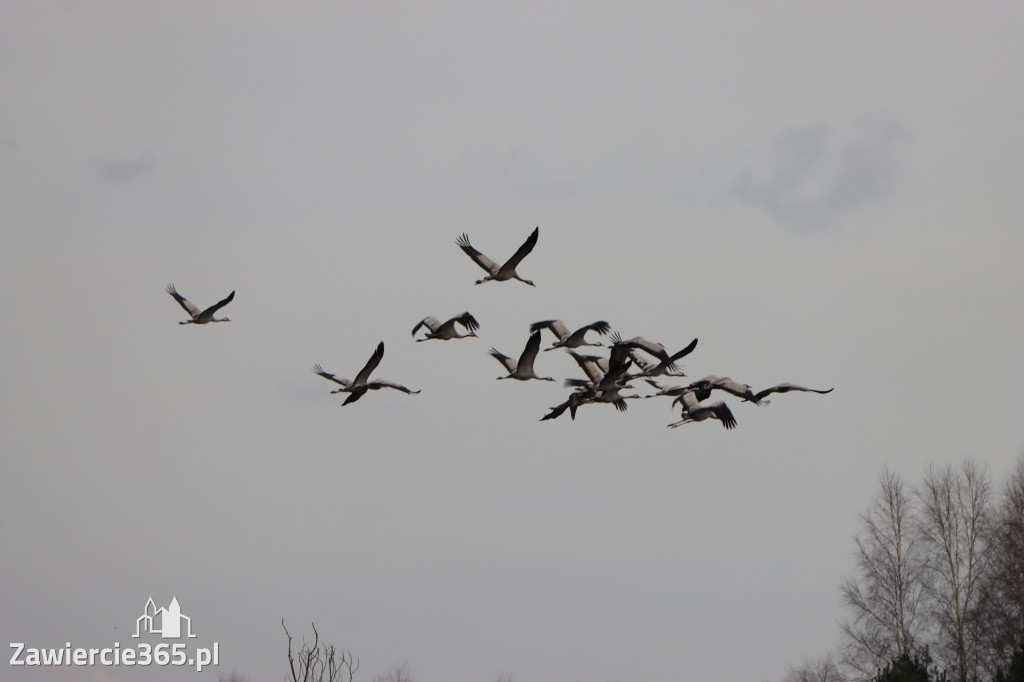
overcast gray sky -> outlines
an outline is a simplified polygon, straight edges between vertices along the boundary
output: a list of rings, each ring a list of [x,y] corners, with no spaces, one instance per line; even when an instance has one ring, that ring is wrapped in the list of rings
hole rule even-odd
[[[418,682],[487,681],[507,672],[518,682],[780,680],[789,665],[835,645],[841,580],[853,571],[852,536],[883,464],[914,481],[927,463],[975,458],[1000,477],[1022,452],[1024,221],[1024,7],[1020,3],[606,2],[501,3],[11,2],[0,4],[0,307],[4,319],[0,360],[0,641],[38,647],[126,647],[148,596],[164,607],[176,596],[203,646],[218,642],[221,665],[197,676],[207,680],[235,669],[253,682],[281,679],[286,669],[282,616],[298,639],[314,620],[323,638],[359,656],[362,681],[407,660]],[[678,416],[665,401],[634,401],[625,415],[605,405],[583,407],[576,420],[537,421],[568,392],[558,383],[500,381],[490,347],[518,356],[533,321],[551,318],[576,326],[604,318],[626,337],[644,335],[676,349],[700,338],[684,365],[689,376],[727,375],[758,388],[786,380],[836,389],[830,396],[780,394],[768,408],[734,403],[736,431],[709,422],[665,429]],[[382,339],[387,349],[376,375],[422,389],[421,395],[375,392],[344,408],[310,365],[353,377]],[[182,668],[4,668],[3,679],[108,682],[195,679]],[[453,243],[463,231],[493,259],[508,257],[538,224],[540,243],[519,269],[538,286],[472,282],[483,274]],[[415,344],[408,332],[426,314],[446,318],[469,309],[481,323],[480,339]],[[178,326],[185,314],[163,290],[168,283],[204,308],[236,289],[226,325]],[[564,353],[542,353],[537,370],[560,379],[580,373]]]

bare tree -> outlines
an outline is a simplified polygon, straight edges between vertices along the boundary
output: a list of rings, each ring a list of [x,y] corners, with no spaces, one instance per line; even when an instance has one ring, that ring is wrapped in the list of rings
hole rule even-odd
[[[1015,470],[1008,478],[1001,498],[994,511],[989,538],[989,570],[981,586],[979,623],[988,655],[983,667],[993,676],[1010,661],[1017,646],[1024,641],[1024,456],[1021,456]]]
[[[378,675],[374,677],[372,682],[414,682],[414,678],[408,669],[408,661],[396,666],[393,670],[386,675]]]
[[[843,682],[844,678],[830,652],[822,658],[817,660],[807,660],[799,667],[791,667],[783,682]]]
[[[877,493],[868,510],[861,515],[862,529],[856,537],[858,576],[844,580],[841,589],[842,599],[851,616],[840,624],[845,640],[841,658],[856,679],[869,680],[890,661],[902,655],[909,656],[916,652],[922,629],[921,614],[925,590],[925,561],[913,521],[913,500],[902,480],[894,473],[885,468],[879,476]]]
[[[949,465],[942,467],[928,467],[918,496],[921,506],[919,531],[928,551],[928,594],[931,620],[935,630],[934,655],[955,682],[967,682],[978,677],[981,658],[981,650],[978,606],[981,582],[985,573],[986,549],[986,527],[989,512],[990,486],[985,471],[966,460],[958,473]]]
[[[303,641],[302,647],[293,656],[292,638],[282,619],[282,625],[288,639],[288,649],[289,677],[285,678],[294,682],[352,682],[354,675],[360,664],[349,652],[337,649],[334,645],[320,644],[318,631],[313,623],[314,641],[311,645]]]

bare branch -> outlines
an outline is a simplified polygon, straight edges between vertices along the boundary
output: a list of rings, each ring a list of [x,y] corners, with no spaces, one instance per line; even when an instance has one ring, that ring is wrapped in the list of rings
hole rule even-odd
[[[303,641],[303,645],[297,655],[297,661],[292,649],[292,638],[286,627],[282,617],[282,625],[288,639],[288,649],[287,653],[291,678],[292,682],[352,682],[360,662],[352,656],[350,652],[339,650],[333,645],[321,644],[319,640],[319,633],[313,623],[314,641],[311,645]]]

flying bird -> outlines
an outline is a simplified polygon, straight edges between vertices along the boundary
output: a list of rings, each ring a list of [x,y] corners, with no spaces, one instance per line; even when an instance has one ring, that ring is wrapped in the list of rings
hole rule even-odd
[[[680,402],[687,393],[694,393],[697,401],[703,401],[709,398],[713,390],[721,390],[755,404],[759,406],[763,404],[760,398],[753,393],[749,385],[739,383],[727,377],[721,378],[713,375],[709,375],[686,386],[679,386],[664,388],[647,397],[668,396],[674,396],[673,405]]]
[[[624,341],[616,331],[610,338],[613,344],[621,344],[627,347],[643,351],[655,358],[663,368],[659,373],[673,373],[679,376],[679,371],[674,360],[689,354],[696,346],[696,339],[688,346],[674,355],[670,355],[663,344],[650,341],[643,337],[634,337]]]
[[[573,420],[579,406],[588,403],[611,403],[618,411],[625,412],[628,406],[625,400],[641,397],[637,395],[622,395],[620,391],[632,387],[627,383],[632,377],[628,375],[628,370],[632,364],[628,356],[628,348],[623,345],[612,346],[610,357],[606,358],[578,354],[573,351],[568,351],[580,367],[587,375],[588,379],[566,379],[564,385],[575,389],[566,401],[552,408],[541,420],[555,419],[568,409]]]
[[[655,363],[645,360],[631,350],[629,355],[636,365],[640,367],[641,371],[639,376],[646,377],[651,377],[665,375],[683,377],[687,376],[675,366],[675,362],[688,355],[696,348],[699,339],[695,338],[690,344],[675,354],[667,356]],[[644,348],[632,342],[620,342],[631,348]]]
[[[666,425],[672,429],[687,423],[703,421],[709,419],[718,419],[727,430],[735,428],[737,422],[726,404],[722,401],[704,404],[699,401],[694,391],[689,391],[682,394],[677,400],[683,401],[683,408],[681,414],[682,420]]]
[[[479,327],[479,322],[468,312],[464,312],[460,316],[454,317],[442,323],[434,316],[429,316],[420,321],[412,330],[413,337],[421,327],[426,327],[428,331],[423,338],[415,340],[419,342],[431,339],[446,340],[461,338],[476,337],[476,331]],[[456,323],[461,325],[469,332],[465,334],[459,334],[456,328]]]
[[[754,395],[754,402],[762,400],[767,396],[773,393],[783,393],[793,391],[797,391],[812,392],[822,394],[830,393],[835,387],[824,390],[809,388],[785,382],[760,391]]]
[[[369,390],[378,390],[382,388],[390,388],[401,391],[407,394],[419,394],[420,390],[412,390],[400,384],[384,380],[369,381],[369,377],[379,364],[384,354],[384,343],[380,342],[371,358],[353,380],[349,380],[324,371],[318,363],[314,365],[312,371],[321,376],[340,385],[342,388],[332,391],[332,394],[345,392],[350,394],[342,404],[343,406],[358,400]]]
[[[540,419],[542,421],[556,419],[568,409],[570,410],[570,417],[574,420],[577,409],[583,404],[592,403],[611,403],[619,412],[626,412],[627,406],[626,399],[639,397],[634,395],[623,396],[619,394],[621,387],[607,391],[602,391],[591,388],[581,388],[574,391],[566,401],[554,407]]]
[[[219,322],[230,321],[229,318],[214,318],[214,314],[220,309],[232,301],[235,295],[235,291],[233,291],[225,298],[217,303],[202,311],[196,306],[177,292],[173,284],[169,284],[166,289],[167,293],[171,295],[182,307],[190,315],[192,319],[178,323],[182,325],[187,324],[205,324],[211,322]]]
[[[587,376],[590,381],[594,384],[600,383],[609,370],[610,364],[610,358],[606,358],[590,355],[581,355],[571,350],[567,352],[577,363]]]
[[[534,368],[534,362],[540,347],[540,331],[535,331],[530,337],[518,361],[512,359],[494,348],[490,349],[489,354],[498,360],[510,374],[496,379],[515,379],[523,381],[531,379],[550,381],[555,381],[554,377],[541,377],[536,375]]]
[[[632,364],[630,360],[627,346],[617,344],[612,346],[609,358],[587,355],[581,355],[573,351],[568,351],[573,358],[588,377],[587,379],[567,379],[565,383],[566,387],[591,388],[599,392],[610,392],[629,387],[628,382],[637,375],[628,375],[628,370]]]
[[[532,251],[538,240],[539,230],[539,225],[510,259],[500,266],[472,246],[467,234],[463,233],[457,240],[457,245],[475,262],[489,274],[474,284],[481,284],[488,281],[504,281],[515,279],[531,286],[535,286],[532,281],[522,278],[517,274],[516,269],[520,262]]]
[[[590,403],[608,403],[613,405],[619,412],[626,412],[628,407],[626,400],[630,399],[639,398],[639,395],[622,395],[621,391],[627,388],[622,386],[614,386],[606,389],[590,387],[580,387],[575,390],[564,403],[550,409],[549,413],[542,417],[540,421],[557,418],[569,407],[571,417],[574,421],[576,411],[580,405]],[[580,386],[573,380],[567,380],[566,386]]]
[[[607,334],[611,327],[607,321],[598,321],[582,327],[572,333],[562,320],[545,320],[532,323],[529,328],[531,332],[547,328],[557,337],[557,341],[551,346],[543,350],[548,351],[558,348],[576,348],[582,346],[602,346],[601,342],[587,343],[585,339],[586,332],[592,330],[601,335]]]
[[[710,397],[712,390],[721,390],[760,406],[761,402],[758,396],[754,395],[750,386],[735,381],[728,377],[719,377],[710,375],[691,384],[690,388],[696,391],[697,400],[702,401]],[[679,402],[678,398],[673,402]]]
[[[578,390],[573,392],[566,401],[556,406],[548,409],[551,410],[539,420],[542,421],[556,419],[564,413],[566,409],[570,410],[571,417],[574,421],[576,411],[578,407],[589,400],[588,392]]]

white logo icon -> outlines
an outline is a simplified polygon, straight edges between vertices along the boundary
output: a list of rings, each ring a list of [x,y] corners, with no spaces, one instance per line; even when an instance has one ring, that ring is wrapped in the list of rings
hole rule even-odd
[[[189,639],[197,636],[191,632],[191,619],[181,613],[180,607],[176,598],[172,598],[170,605],[166,608],[157,609],[151,596],[145,605],[144,614],[137,619],[136,633],[132,637],[139,638],[142,632],[148,632],[152,634],[159,634],[164,638],[178,639],[182,637],[182,624],[184,621],[186,635]]]

